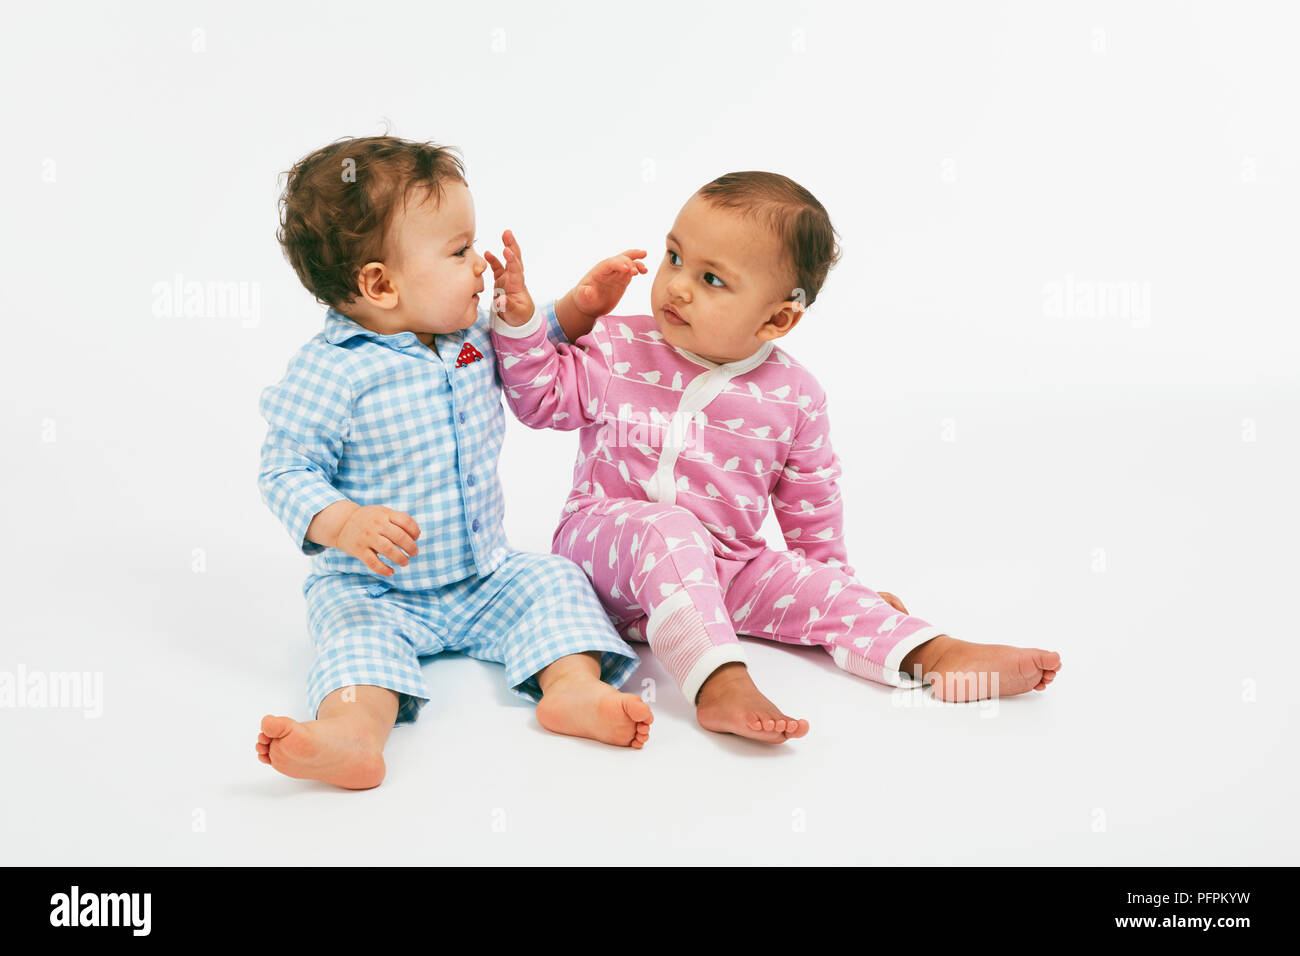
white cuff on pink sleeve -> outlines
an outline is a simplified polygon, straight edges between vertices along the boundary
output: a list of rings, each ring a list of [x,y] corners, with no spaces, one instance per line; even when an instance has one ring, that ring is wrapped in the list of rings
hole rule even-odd
[[[492,316],[492,331],[509,338],[526,338],[535,334],[543,324],[543,313],[535,307],[533,313],[529,320],[520,326],[513,326],[506,322],[496,310],[494,301]]]

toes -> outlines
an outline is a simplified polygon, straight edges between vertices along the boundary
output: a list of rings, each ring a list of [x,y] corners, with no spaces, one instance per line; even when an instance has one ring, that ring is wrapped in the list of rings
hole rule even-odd
[[[653,722],[653,714],[650,708],[642,698],[633,694],[622,694],[621,703],[625,714],[635,722],[647,724]]]
[[[265,715],[261,723],[261,730],[263,734],[272,739],[285,736],[292,728],[296,722],[290,718],[281,716]]]
[[[1050,670],[1056,670],[1060,664],[1060,656],[1055,652],[1044,651],[1040,649],[1034,649],[1031,657],[1033,664],[1038,668],[1045,671]]]
[[[779,733],[783,733],[788,736],[794,735],[798,731],[801,721],[784,716],[775,720],[774,730]]]
[[[745,723],[751,732],[748,736],[753,739],[769,743],[782,743],[788,739],[787,728],[794,726],[794,721],[783,718],[779,719],[753,714]]]

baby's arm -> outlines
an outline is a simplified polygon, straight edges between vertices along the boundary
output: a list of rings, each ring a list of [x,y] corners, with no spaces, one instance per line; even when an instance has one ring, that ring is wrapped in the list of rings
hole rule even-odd
[[[612,312],[621,299],[631,279],[637,275],[647,273],[647,267],[640,260],[646,256],[646,250],[630,249],[623,253],[601,261],[586,274],[572,290],[555,302],[554,312],[555,320],[569,342],[574,342],[591,330],[597,318]],[[524,287],[522,256],[517,241],[509,229],[502,236],[505,265],[487,250],[484,255],[494,272],[494,313],[502,291],[506,293],[507,317],[511,324],[522,324],[532,312],[531,301]]]
[[[520,421],[532,428],[576,429],[599,419],[605,393],[612,377],[607,351],[613,349],[606,330],[598,325],[571,344],[555,344],[547,336],[544,312],[539,310],[524,324],[513,325],[498,315],[493,316],[491,337],[508,404]]]
[[[596,318],[617,304],[632,277],[647,270],[636,258],[645,252],[635,249],[596,264],[570,293],[554,305],[554,317],[564,326],[560,311],[568,308],[570,321],[588,325],[589,329],[570,343],[553,343],[546,334],[545,311],[535,311],[525,285],[521,253],[509,230],[504,234],[506,265],[488,256],[500,294],[494,299],[492,337],[499,372],[511,409],[524,424],[534,428],[577,429],[598,419],[612,374],[610,366],[613,346],[605,329],[595,326]]]
[[[263,391],[260,409],[269,426],[262,448],[258,484],[263,500],[286,527],[298,548],[312,556],[331,546],[360,560],[375,574],[392,577],[394,570],[377,559],[379,554],[404,567],[417,551],[413,540],[421,533],[415,521],[406,513],[378,506],[363,506],[351,501],[333,485],[351,416],[351,387],[346,377],[309,349],[298,354],[281,382]]]
[[[807,558],[840,567],[850,576],[856,573],[848,564],[843,535],[843,501],[837,480],[842,474],[840,463],[831,446],[826,402],[824,394],[808,411],[803,412],[785,466],[772,494],[774,510],[788,548],[802,551]]]

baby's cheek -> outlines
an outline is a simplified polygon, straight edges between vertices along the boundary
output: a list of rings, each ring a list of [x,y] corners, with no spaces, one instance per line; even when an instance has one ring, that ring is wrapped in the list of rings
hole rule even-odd
[[[754,348],[754,332],[760,323],[758,320],[750,321],[738,321],[736,315],[730,315],[723,324],[727,331],[729,353],[740,357],[746,352],[752,352]]]

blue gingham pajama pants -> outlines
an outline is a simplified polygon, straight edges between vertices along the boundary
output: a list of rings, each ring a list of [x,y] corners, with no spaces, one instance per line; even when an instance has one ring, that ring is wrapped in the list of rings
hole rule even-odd
[[[619,637],[581,569],[567,559],[554,555],[511,551],[499,569],[487,576],[474,576],[439,587],[407,591],[372,575],[334,573],[309,577],[304,587],[315,658],[308,680],[308,708],[314,718],[323,699],[334,690],[355,684],[389,688],[400,695],[396,724],[413,722],[429,697],[420,669],[421,659],[445,651],[463,652],[478,659],[505,664],[506,683],[516,694],[536,702],[542,695],[535,675],[549,664],[566,655],[595,651],[601,653],[601,680],[620,688],[640,663],[635,651]]]

